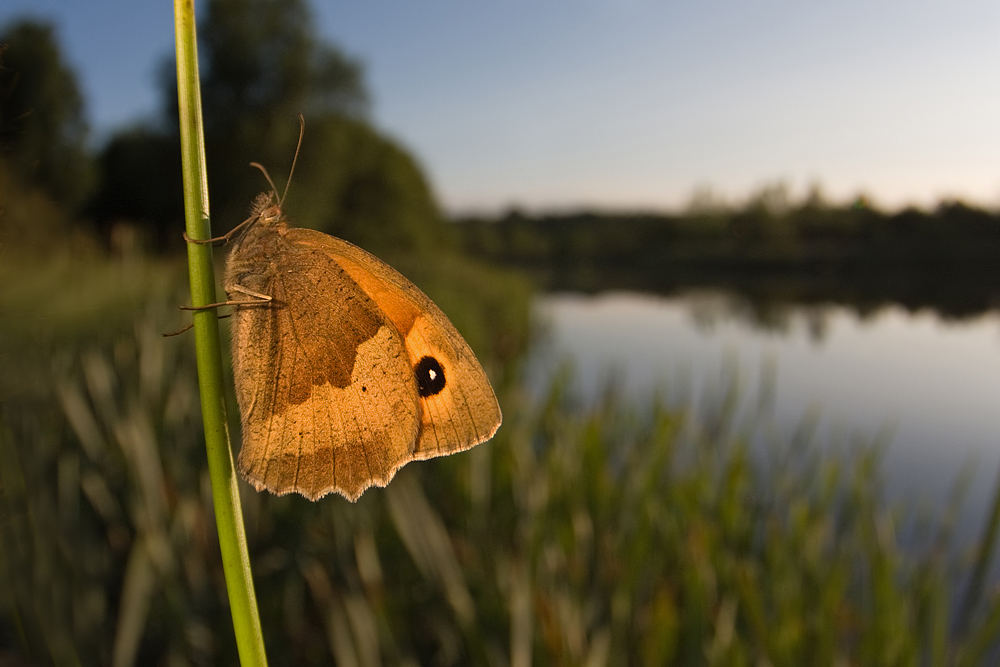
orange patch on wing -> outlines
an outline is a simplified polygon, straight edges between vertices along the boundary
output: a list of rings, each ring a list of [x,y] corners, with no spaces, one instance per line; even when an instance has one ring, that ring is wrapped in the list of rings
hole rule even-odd
[[[394,324],[402,336],[406,338],[421,311],[412,302],[401,296],[404,294],[398,287],[388,284],[385,280],[343,255],[339,255],[334,258],[347,273],[371,299],[377,303],[380,309]]]

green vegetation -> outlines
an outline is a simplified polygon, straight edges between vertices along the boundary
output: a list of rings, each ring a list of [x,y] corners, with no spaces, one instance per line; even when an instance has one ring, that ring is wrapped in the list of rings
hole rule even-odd
[[[7,28],[0,36],[0,252],[42,251],[55,239],[74,235],[73,214],[89,194],[93,183],[93,164],[84,147],[86,128],[83,118],[83,102],[72,73],[63,62],[51,27],[26,21]]]
[[[687,246],[692,266],[722,266],[723,257],[784,262],[827,239],[833,257],[851,246],[839,224],[788,225],[806,204],[776,213],[772,202],[737,225],[738,213],[710,210],[673,222],[632,220],[629,232],[608,236],[607,219],[555,224],[543,234],[533,221],[469,224],[458,233],[445,224],[414,158],[367,124],[359,68],[314,38],[303,1],[209,0],[203,26],[213,219],[235,224],[259,188],[245,163],[253,158],[272,167],[278,183],[291,160],[297,110],[307,111],[307,140],[288,206],[292,219],[355,240],[393,262],[443,307],[481,357],[499,392],[506,422],[494,440],[461,455],[408,465],[386,490],[369,490],[356,505],[334,496],[317,503],[241,490],[262,626],[272,665],[385,664],[977,665],[986,662],[1000,632],[1000,598],[981,578],[993,544],[984,543],[966,603],[955,604],[968,563],[952,560],[949,507],[924,518],[881,502],[878,448],[862,446],[840,454],[802,434],[763,453],[750,447],[760,416],[740,413],[735,391],[718,397],[716,408],[702,416],[652,400],[639,408],[623,405],[612,391],[593,409],[574,408],[561,382],[537,405],[520,394],[519,365],[528,342],[530,289],[524,279],[463,256],[458,241],[492,259],[573,268],[585,276],[624,265],[632,250],[641,265],[662,266],[651,251],[671,228],[684,243],[660,245],[683,264]],[[205,461],[194,354],[190,340],[160,336],[184,323],[175,306],[186,301],[182,264],[162,251],[180,245],[179,139],[169,120],[175,91],[165,84],[163,125],[133,128],[113,138],[92,163],[84,151],[80,100],[44,25],[9,27],[0,78],[0,129],[10,153],[0,153],[0,509],[0,661],[64,664],[236,664],[237,654]],[[894,229],[864,222],[882,215],[865,208],[818,207],[817,220],[859,218],[852,231]],[[913,526],[916,547],[903,551],[894,541],[901,526]],[[288,53],[276,68],[263,53]],[[15,73],[35,72],[26,88]],[[898,224],[904,236],[924,227]]]
[[[243,484],[244,514],[270,664],[431,664],[739,664],[978,665],[996,638],[1000,599],[987,588],[965,627],[953,628],[955,591],[967,569],[949,555],[951,507],[924,516],[882,505],[878,448],[820,449],[805,424],[799,435],[762,453],[748,446],[760,423],[757,415],[740,412],[734,391],[720,396],[704,417],[651,400],[639,410],[620,403],[612,391],[591,410],[576,409],[559,383],[540,404],[526,403],[512,386],[501,390],[506,422],[495,440],[460,455],[407,466],[386,490],[369,490],[356,505],[335,497],[317,503],[256,493]],[[33,661],[134,664],[233,664],[236,657],[205,466],[191,341],[159,336],[177,320],[172,299],[184,289],[164,290],[163,273],[151,270],[128,281],[157,293],[134,310],[135,321],[53,345],[47,360],[31,370],[47,392],[6,394],[0,417],[0,644]],[[75,267],[82,285],[99,284],[106,266]],[[894,542],[897,531],[916,525],[915,546],[904,551]],[[57,317],[56,306],[45,305],[37,317]]]
[[[14,67],[1,69],[0,123],[14,137],[9,150],[0,150],[0,228],[5,285],[0,300],[7,326],[0,337],[0,354],[6,362],[0,427],[49,410],[68,395],[60,377],[80,347],[102,345],[120,336],[121,315],[131,323],[136,308],[157,296],[156,285],[174,282],[178,267],[169,261],[152,262],[146,253],[179,245],[181,189],[177,156],[201,137],[197,71],[193,71],[193,30],[179,30],[179,59],[186,86],[164,86],[174,109],[180,96],[182,117],[157,126],[135,127],[113,138],[97,161],[100,179],[94,197],[70,199],[60,187],[63,180],[83,188],[84,172],[73,169],[72,158],[93,165],[83,148],[82,104],[70,72],[62,66],[51,27],[26,21],[7,29],[5,51]],[[414,279],[456,312],[459,327],[469,326],[471,343],[489,345],[495,376],[502,378],[522,353],[527,338],[528,288],[522,279],[469,262],[457,254],[427,183],[412,159],[357,116],[364,98],[359,69],[333,49],[312,39],[304,2],[209,2],[206,29],[208,115],[212,132],[211,162],[225,177],[216,179],[216,206],[236,224],[259,187],[234,174],[233,161],[249,172],[247,153],[264,162],[290,134],[283,128],[283,116],[294,122],[296,108],[308,110],[317,132],[300,159],[299,180],[317,195],[287,207],[295,223],[333,230],[400,264],[423,268]],[[157,413],[155,420],[115,428],[113,435],[138,467],[147,494],[133,533],[125,534],[127,561],[117,563],[91,533],[75,557],[46,551],[48,546],[75,546],[60,535],[75,526],[75,515],[50,525],[44,508],[33,506],[29,480],[37,462],[15,428],[4,458],[0,490],[10,494],[14,526],[1,543],[13,560],[1,559],[11,617],[0,622],[0,646],[19,645],[21,653],[61,664],[93,661],[130,664],[159,660],[144,642],[158,571],[173,561],[162,548],[169,528],[156,484],[161,471],[157,448],[176,438]],[[247,555],[236,480],[227,438],[208,437],[226,433],[225,410],[205,411],[204,406],[225,407],[220,382],[187,386],[185,396],[200,396],[211,472],[207,485],[229,597],[220,600],[229,606],[241,663],[265,663]],[[73,496],[96,489],[102,499],[86,496],[104,520],[130,504],[130,498],[113,498],[124,468],[58,485]],[[192,301],[211,302],[211,264],[196,271],[210,283],[197,285],[192,269]],[[75,605],[76,584],[96,572],[105,585],[85,585],[87,599]],[[207,185],[188,169],[183,193],[207,193]],[[85,405],[71,397],[68,418],[94,422]],[[187,208],[189,221],[206,226],[207,201]],[[120,367],[108,367],[102,376],[111,392],[127,387],[114,381]],[[146,401],[142,387],[129,385],[121,399]],[[42,589],[21,586],[21,575],[36,574]],[[204,460],[188,458],[189,473],[204,469]],[[210,263],[210,247],[188,248]],[[26,607],[16,590],[43,601]],[[188,224],[188,233],[198,239],[211,233]],[[201,149],[184,166],[202,166]],[[100,451],[83,447],[100,469]],[[107,614],[107,595],[115,596],[113,615]],[[206,331],[195,326],[194,337],[200,345]],[[24,507],[30,513],[26,523],[15,520]],[[214,313],[209,313],[216,346],[218,339]],[[110,634],[100,624],[116,618]],[[117,362],[130,353],[116,346]],[[493,326],[495,318],[506,316],[503,328]],[[44,471],[38,485],[51,486]],[[107,262],[102,244],[115,258]],[[283,54],[276,68],[273,53]]]
[[[946,316],[960,317],[980,313],[1000,302],[1000,276],[994,268],[1000,259],[1000,215],[958,202],[944,202],[931,212],[910,208],[891,214],[868,206],[863,198],[845,205],[829,204],[816,189],[800,201],[793,201],[782,186],[765,188],[740,207],[696,202],[688,212],[675,214],[636,214],[586,213],[531,216],[514,211],[496,219],[465,219],[459,224],[465,248],[475,256],[528,270],[547,288],[586,291],[633,289],[668,293],[691,288],[716,288],[740,295],[762,312],[782,303],[836,303],[850,305],[864,312],[892,302],[913,309],[932,308]]]
[[[72,72],[62,60],[53,30],[50,26],[32,22],[23,22],[8,28],[0,39],[0,44],[5,45],[0,72],[0,153],[6,166],[24,182],[31,183],[42,189],[57,202],[72,207],[79,205],[89,193],[93,175],[91,161],[85,150],[86,128],[83,112],[83,99]]]

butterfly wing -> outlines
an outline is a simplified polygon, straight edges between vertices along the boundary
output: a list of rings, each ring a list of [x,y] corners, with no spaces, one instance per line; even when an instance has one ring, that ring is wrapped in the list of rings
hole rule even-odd
[[[419,288],[387,264],[353,244],[312,230],[293,228],[288,231],[288,238],[298,245],[317,249],[329,255],[379,307],[380,311],[394,326],[403,342],[412,375],[418,387],[419,421],[418,436],[410,455],[412,459],[425,459],[466,450],[492,437],[501,423],[501,412],[488,378],[471,349],[446,316]]]
[[[335,491],[354,501],[370,485],[386,486],[400,466],[413,459],[413,445],[420,431],[419,395],[402,338],[395,327],[327,251],[311,246],[272,238],[268,252],[249,257],[234,255],[229,262],[240,270],[227,271],[227,280],[234,280],[242,288],[272,297],[270,302],[254,301],[236,308],[233,325],[233,365],[243,429],[243,443],[238,460],[242,474],[259,490],[265,488],[279,495],[295,491],[313,500]],[[245,299],[245,293],[230,291],[231,298]]]

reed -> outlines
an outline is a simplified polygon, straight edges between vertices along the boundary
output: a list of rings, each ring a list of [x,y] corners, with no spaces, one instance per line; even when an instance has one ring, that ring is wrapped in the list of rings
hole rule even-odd
[[[253,583],[238,487],[229,435],[223,376],[223,365],[217,314],[209,305],[216,302],[212,246],[207,244],[187,243],[191,302],[197,310],[192,315],[203,426],[215,516],[232,620],[241,664],[247,667],[268,665]],[[189,239],[206,240],[211,238],[205,144],[203,131],[194,0],[174,0],[177,83],[186,233]]]
[[[506,423],[495,440],[461,455],[407,466],[386,490],[369,490],[356,505],[333,496],[317,503],[256,493],[240,482],[248,548],[271,663],[285,665],[336,664],[766,664],[975,665],[994,655],[1000,624],[1000,601],[985,580],[962,628],[956,628],[958,594],[970,571],[954,550],[946,507],[925,518],[906,507],[887,507],[881,496],[879,443],[838,448],[812,440],[806,427],[792,440],[760,448],[761,415],[741,413],[731,391],[721,392],[715,409],[696,414],[684,406],[628,404],[612,389],[592,408],[575,404],[563,380],[536,402],[508,389],[502,396]],[[35,369],[52,391],[6,398],[0,422],[0,638],[24,657],[59,664],[231,664],[238,659],[202,441],[195,357],[189,342],[159,336],[176,325],[175,297],[162,290],[136,312],[133,324],[80,343],[55,343],[47,364]],[[896,538],[919,519],[922,529],[903,549]]]

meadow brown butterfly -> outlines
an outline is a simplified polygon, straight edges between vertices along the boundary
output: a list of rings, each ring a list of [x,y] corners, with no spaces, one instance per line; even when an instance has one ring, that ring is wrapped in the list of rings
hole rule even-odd
[[[354,501],[370,486],[385,486],[405,463],[464,451],[494,436],[502,416],[491,386],[475,355],[442,311],[419,289],[390,266],[355,245],[313,230],[291,227],[284,216],[272,182],[272,193],[259,195],[228,256],[223,280],[230,304],[235,306],[232,327],[232,359],[244,439],[237,463],[244,477],[255,487],[280,495],[296,491],[312,501],[334,491]]]

